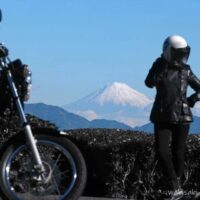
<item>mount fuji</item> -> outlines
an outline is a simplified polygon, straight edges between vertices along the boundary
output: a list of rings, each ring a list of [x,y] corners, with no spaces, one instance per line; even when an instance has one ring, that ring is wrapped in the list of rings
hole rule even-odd
[[[85,97],[81,98],[81,99],[69,104],[62,106],[66,110],[84,117],[89,120],[100,119],[115,120],[131,126],[131,127],[140,126],[149,122],[149,113],[152,106],[153,101],[143,94],[132,88],[125,83],[117,82],[113,82],[115,83],[110,84],[105,87],[94,92]]]

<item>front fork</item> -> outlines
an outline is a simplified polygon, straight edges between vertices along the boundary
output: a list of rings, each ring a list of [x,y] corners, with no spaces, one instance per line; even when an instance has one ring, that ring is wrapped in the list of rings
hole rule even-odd
[[[44,172],[44,166],[41,159],[36,143],[37,142],[34,137],[32,132],[31,127],[28,123],[22,106],[17,90],[17,89],[13,80],[12,74],[11,73],[9,69],[7,72],[7,79],[9,83],[10,88],[12,92],[13,97],[15,101],[16,107],[17,105],[17,110],[18,110],[21,122],[24,128],[25,133],[27,140],[29,146],[33,155],[33,156],[35,163],[35,167],[40,173]]]

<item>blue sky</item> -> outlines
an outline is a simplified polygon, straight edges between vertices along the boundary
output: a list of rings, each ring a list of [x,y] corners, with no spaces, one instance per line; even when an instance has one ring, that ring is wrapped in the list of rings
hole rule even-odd
[[[10,50],[10,56],[12,59],[21,58],[23,62],[29,64],[33,73],[33,86],[30,102],[42,102],[54,105],[61,105],[72,102],[106,85],[115,81],[125,82],[130,86],[139,91],[146,94],[150,99],[154,98],[155,91],[145,87],[144,80],[153,61],[161,54],[162,44],[167,35],[178,34],[186,38],[192,49],[189,62],[195,74],[200,78],[200,16],[199,12],[200,4],[200,0],[170,0],[166,1],[162,0],[56,0],[36,0],[32,1],[24,0],[1,0],[1,8],[3,12],[3,21],[0,26],[0,31],[1,41],[5,43]]]

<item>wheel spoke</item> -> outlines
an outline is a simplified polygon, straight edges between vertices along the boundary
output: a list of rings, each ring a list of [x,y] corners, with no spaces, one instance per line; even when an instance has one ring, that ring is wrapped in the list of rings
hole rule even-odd
[[[59,162],[61,155],[60,153],[52,169],[52,173],[53,173],[56,167],[58,162]]]
[[[69,170],[65,170],[65,171],[57,173],[58,174],[54,174],[54,177],[61,176],[61,175],[67,177],[68,177],[67,174],[71,171]]]
[[[53,176],[53,180],[54,186],[55,186],[58,193],[60,196],[61,193],[59,189],[58,185],[54,177]]]

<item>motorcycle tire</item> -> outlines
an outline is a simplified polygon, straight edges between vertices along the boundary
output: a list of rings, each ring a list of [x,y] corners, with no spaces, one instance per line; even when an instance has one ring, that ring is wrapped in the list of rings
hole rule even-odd
[[[83,157],[80,151],[70,140],[65,137],[48,134],[37,134],[35,137],[37,141],[37,146],[41,156],[48,177],[48,181],[44,183],[35,182],[35,175],[33,163],[33,159],[28,146],[25,140],[25,136],[21,135],[10,140],[7,146],[1,155],[0,162],[0,194],[3,200],[42,200],[46,199],[51,200],[77,200],[81,195],[86,185],[87,173],[86,165]]]

